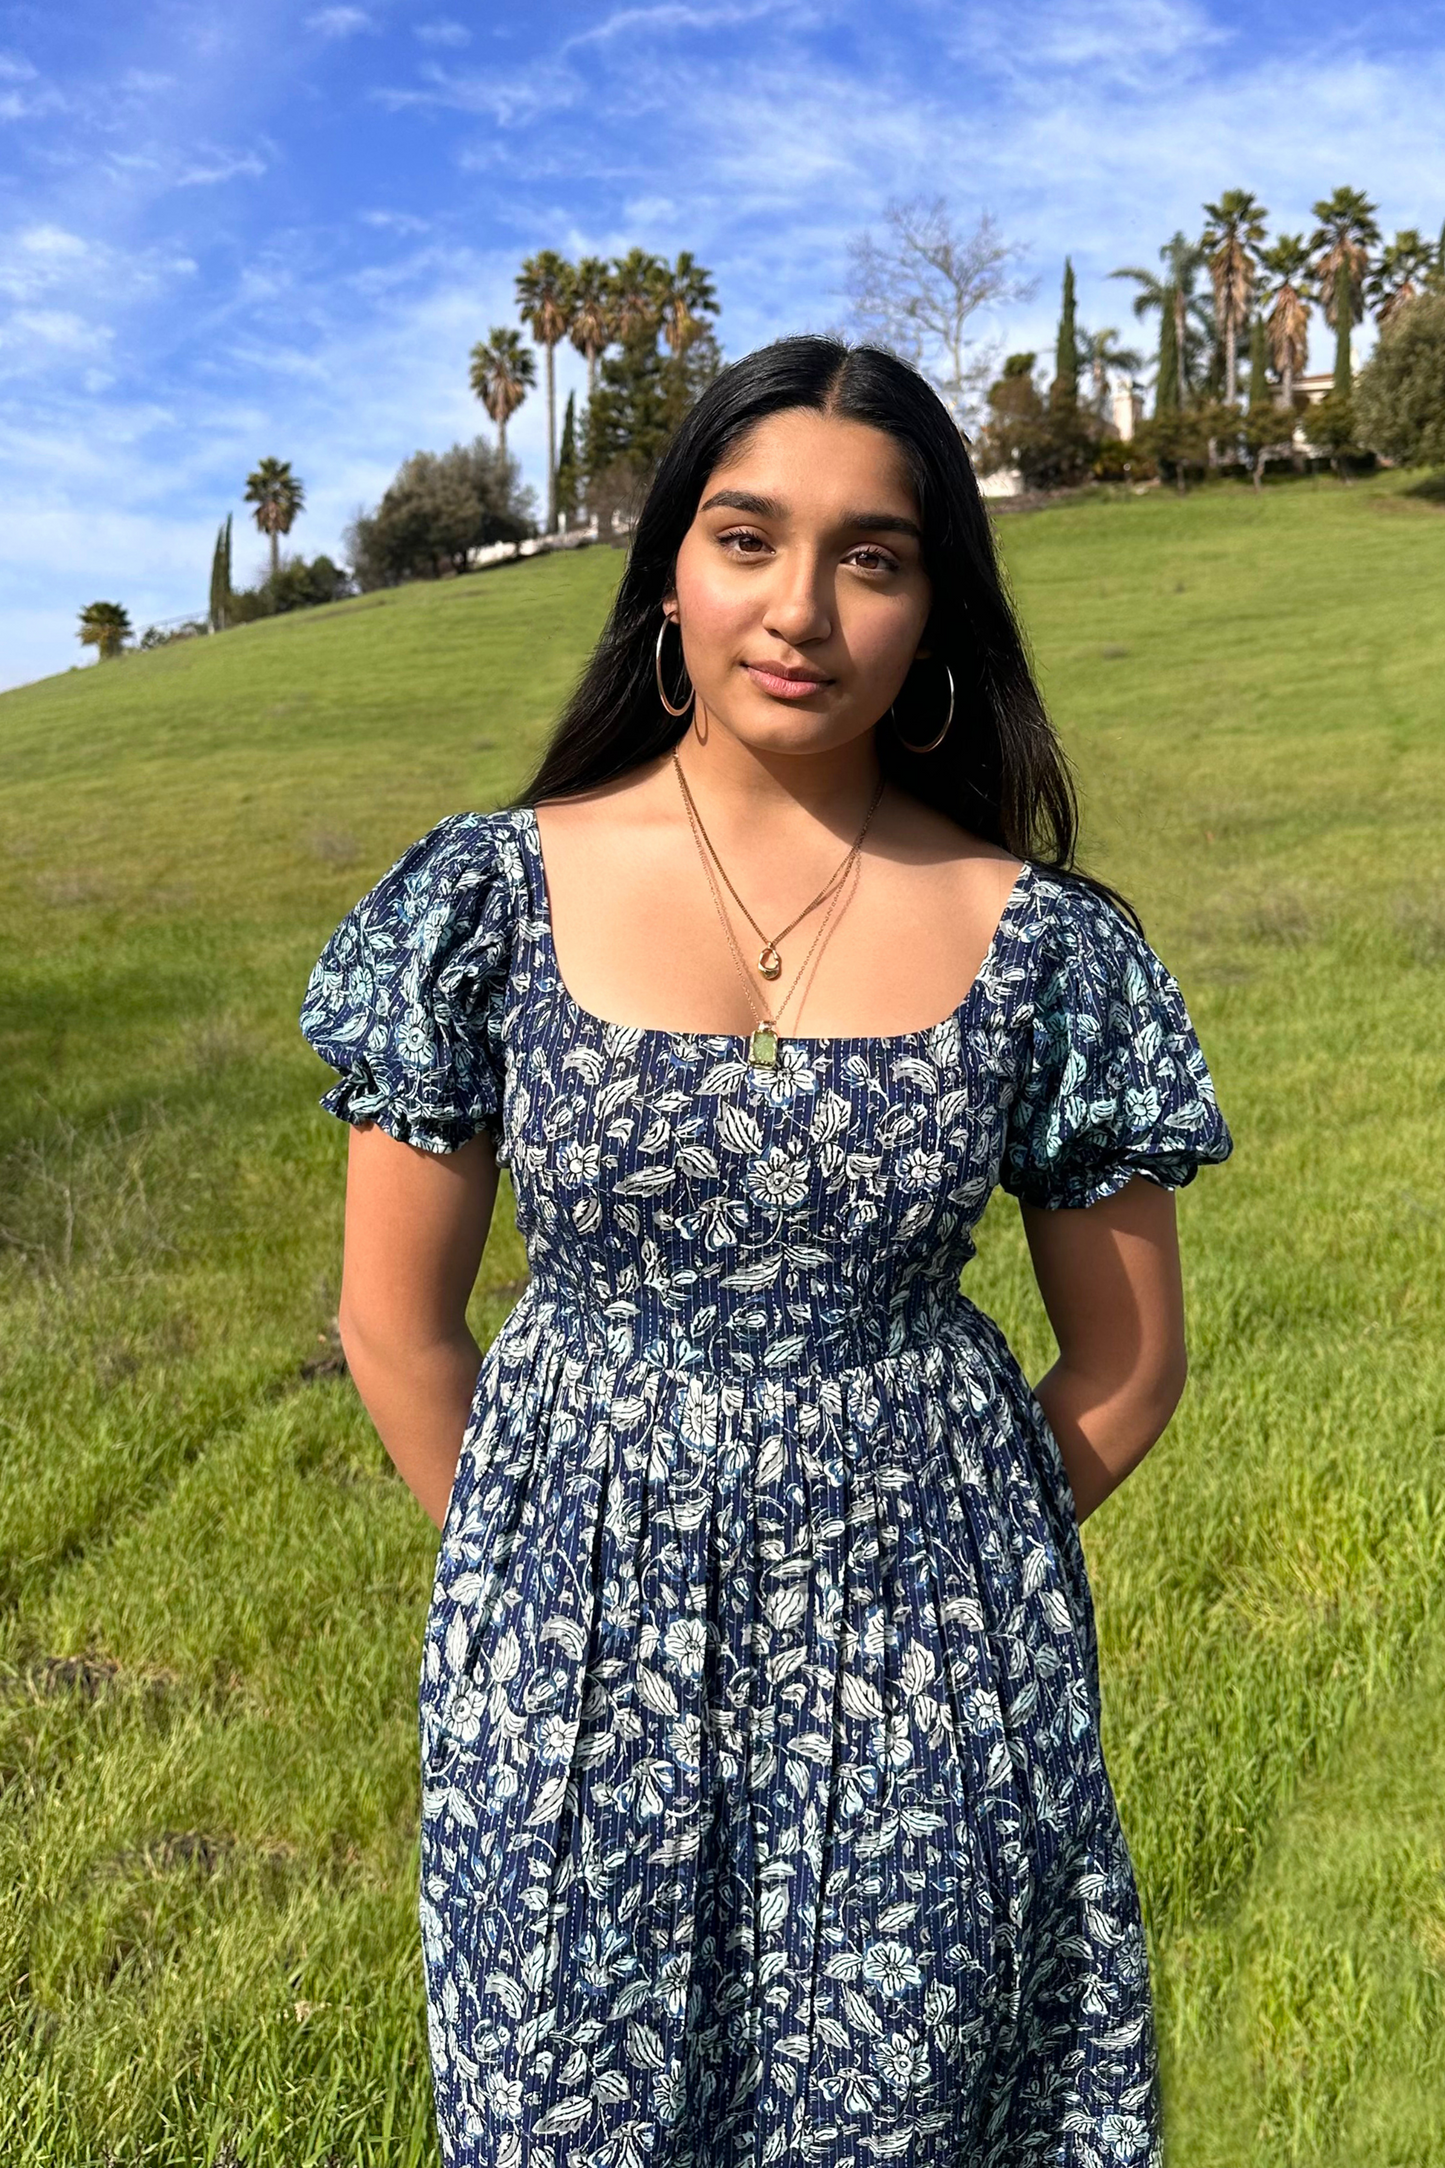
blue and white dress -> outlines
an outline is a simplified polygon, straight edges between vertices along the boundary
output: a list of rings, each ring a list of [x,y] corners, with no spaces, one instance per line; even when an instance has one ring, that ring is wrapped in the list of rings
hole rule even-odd
[[[1120,913],[1082,886],[1024,863],[975,984],[941,1024],[887,1037],[785,1039],[774,1069],[750,1065],[743,1036],[619,1027],[578,1008],[558,973],[536,823],[529,808],[444,818],[346,915],[315,966],[301,1017],[306,1038],[342,1076],[322,1105],[436,1154],[488,1129],[510,1174],[532,1277],[483,1359],[438,1554],[421,1671],[422,1930],[438,2130],[447,2168],[861,2168],[1153,2168],[1160,2158],[1156,2047],[1137,1887],[1101,1750],[1095,1631],[1085,1566],[1059,1447],[999,1327],[958,1289],[994,1185],[1041,1207],[1085,1207],[1139,1176],[1177,1188],[1233,1147],[1176,981]]]

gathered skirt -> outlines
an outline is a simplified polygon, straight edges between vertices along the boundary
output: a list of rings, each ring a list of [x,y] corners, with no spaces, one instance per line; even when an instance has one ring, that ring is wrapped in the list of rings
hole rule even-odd
[[[761,1380],[610,1357],[604,1340],[530,1287],[484,1359],[438,1556],[421,1676],[422,1842],[420,1906],[438,2130],[446,2168],[730,2168],[771,2161],[985,2168],[1158,2163],[1157,2066],[1144,1937],[1132,1868],[1102,1755],[1092,1603],[1059,1448],[998,1326],[960,1294],[942,1330],[838,1375]]]

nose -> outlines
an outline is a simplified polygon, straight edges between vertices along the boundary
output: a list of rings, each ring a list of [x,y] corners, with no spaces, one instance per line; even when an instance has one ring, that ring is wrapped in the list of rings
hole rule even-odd
[[[780,553],[776,575],[766,600],[764,627],[771,634],[796,648],[828,638],[832,631],[832,598],[830,573],[821,555],[802,551]]]

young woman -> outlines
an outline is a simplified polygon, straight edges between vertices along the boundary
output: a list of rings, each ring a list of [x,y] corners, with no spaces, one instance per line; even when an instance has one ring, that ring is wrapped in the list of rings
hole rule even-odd
[[[1159,2154],[1155,2044],[1139,1900],[1100,1745],[1095,1623],[1077,1527],[1159,1438],[1183,1389],[1186,1353],[1172,1191],[1232,1149],[1179,989],[1120,898],[1076,871],[1070,778],[1032,681],[961,436],[925,382],[885,352],[793,337],[728,368],[687,417],[648,495],[609,625],[529,787],[505,809],[443,818],[347,915],[315,966],[302,1029],[342,1078],[322,1103],[351,1123],[341,1334],[358,1389],[392,1458],[442,1532],[421,1675],[423,1933],[438,2127],[449,2168],[697,2168],[745,2163],[1151,2164]],[[1032,1391],[997,1326],[959,1291],[973,1231],[996,1184],[1017,1197],[1060,1358]],[[533,1276],[483,1360],[464,1320],[504,1164]]]

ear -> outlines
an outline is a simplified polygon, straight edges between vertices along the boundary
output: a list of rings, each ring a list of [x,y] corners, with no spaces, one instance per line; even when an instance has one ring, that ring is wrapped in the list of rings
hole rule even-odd
[[[680,613],[675,590],[670,588],[664,595],[662,599],[662,609],[664,617],[673,625],[678,625],[680,620]]]

